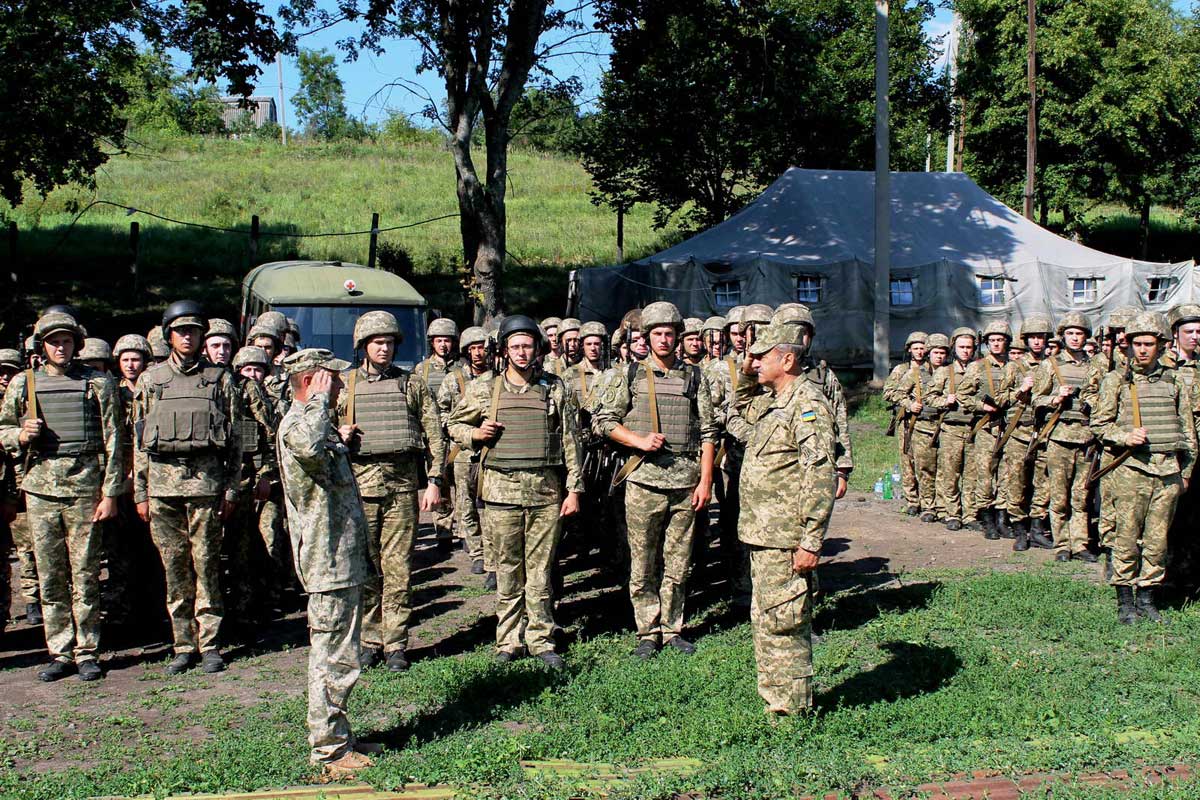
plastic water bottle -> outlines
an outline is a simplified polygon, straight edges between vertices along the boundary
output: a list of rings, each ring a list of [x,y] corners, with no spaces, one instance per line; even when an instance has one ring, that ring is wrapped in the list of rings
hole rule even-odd
[[[893,500],[893,487],[892,476],[890,472],[885,472],[883,479],[883,493],[882,498],[885,500]]]
[[[874,492],[876,500],[882,500],[884,493],[884,482],[882,477],[876,481],[874,485]]]
[[[891,474],[891,478],[893,486],[898,486],[901,482],[901,473],[900,466],[897,464],[892,467]]]

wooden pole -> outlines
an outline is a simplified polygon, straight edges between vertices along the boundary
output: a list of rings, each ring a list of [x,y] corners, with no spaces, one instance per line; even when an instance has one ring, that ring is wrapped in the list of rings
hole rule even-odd
[[[283,146],[287,147],[286,115],[281,53],[277,53],[276,60],[279,85],[279,121],[281,132],[281,141]]]
[[[260,230],[260,220],[258,215],[252,215],[250,237],[250,266],[252,267],[257,265]]]
[[[16,221],[10,221],[8,227],[8,248],[10,255],[9,262],[11,266],[10,279],[14,295],[18,294],[20,289],[22,276],[19,261],[18,236],[18,227]]]
[[[875,0],[876,65],[875,86],[876,119],[875,130],[875,198],[874,242],[875,264],[873,381],[881,386],[889,374],[890,308],[889,298],[890,280],[890,192],[889,153],[889,104],[888,99],[889,75],[888,26],[889,0]]]
[[[130,270],[132,281],[133,291],[136,295],[140,288],[139,262],[140,246],[140,224],[136,221],[130,222],[130,237],[129,241],[130,253]]]
[[[368,267],[372,269],[376,269],[378,236],[379,232],[379,213],[373,213],[372,217],[369,244]]]
[[[617,263],[624,263],[624,204],[617,205],[616,249],[616,253]]]
[[[1027,21],[1028,29],[1027,52],[1027,74],[1029,98],[1027,113],[1026,174],[1023,214],[1026,218],[1032,220],[1034,215],[1034,206],[1036,163],[1036,142],[1037,138],[1036,105],[1036,0],[1027,0]]]

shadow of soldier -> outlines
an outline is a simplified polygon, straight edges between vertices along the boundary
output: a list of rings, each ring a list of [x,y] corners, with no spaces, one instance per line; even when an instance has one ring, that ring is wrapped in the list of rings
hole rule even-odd
[[[933,692],[943,687],[963,667],[963,662],[952,648],[891,640],[880,645],[881,649],[891,654],[887,660],[867,670],[854,673],[851,677],[824,693],[817,696],[814,703],[823,710],[871,705],[877,702],[887,702]]]
[[[848,630],[857,628],[889,612],[903,612],[927,607],[932,597],[941,586],[941,582],[931,581],[904,585],[885,585],[840,594],[819,605],[815,615],[813,627],[815,632],[823,632],[835,630]],[[895,582],[898,578],[892,574],[889,583]]]

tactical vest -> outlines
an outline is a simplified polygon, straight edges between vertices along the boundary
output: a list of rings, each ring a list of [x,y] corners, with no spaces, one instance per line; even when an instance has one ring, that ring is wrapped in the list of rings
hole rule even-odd
[[[189,374],[178,373],[170,365],[162,365],[144,373],[148,388],[154,399],[146,414],[142,434],[142,446],[146,452],[156,455],[182,455],[224,449],[231,435],[230,422],[221,406],[220,383],[225,370],[221,367],[208,366]]]
[[[240,440],[243,457],[252,458],[256,466],[261,466],[261,456],[259,452],[260,436],[258,422],[250,412],[248,395],[251,390],[246,385],[241,386],[243,405],[243,414],[237,425],[237,434]]]
[[[1020,426],[1025,427],[1036,425],[1036,416],[1031,397],[1031,401],[1025,404],[1020,417]],[[1036,369],[1041,362],[1022,363],[1015,371],[1016,378],[1014,391],[1030,372]],[[1006,418],[1011,422],[1013,414],[1018,406],[1014,405],[1009,411]]]
[[[700,450],[699,418],[696,402],[699,385],[698,368],[690,366],[684,368],[684,377],[654,375],[654,383],[658,418],[660,431],[666,439],[665,449],[679,455],[694,455]],[[653,431],[653,423],[650,413],[646,366],[630,365],[628,379],[634,394],[633,407],[624,420],[624,425],[631,430],[642,432]]]
[[[1176,406],[1178,387],[1161,374],[1149,380],[1136,382],[1142,427],[1147,430],[1148,440],[1142,449],[1154,453],[1171,453],[1184,448],[1185,440],[1181,419]],[[1130,389],[1127,383],[1122,386],[1118,424],[1131,430],[1134,426]]]
[[[448,374],[448,369],[436,368],[433,367],[432,357],[426,359],[422,367],[422,377],[430,389],[431,396],[437,397],[441,386]]]
[[[354,386],[355,422],[363,433],[357,454],[361,456],[389,455],[423,450],[423,442],[419,421],[415,419],[409,408],[407,397],[409,382],[407,376],[382,378],[374,381],[366,381],[360,374],[356,377]]]
[[[821,391],[822,395],[826,395],[826,386],[829,370],[824,361],[817,362],[808,357],[807,363],[804,367],[804,373],[807,380]]]
[[[1085,384],[1089,365],[1087,361],[1069,362],[1057,359],[1057,376],[1060,376],[1063,384],[1076,390],[1069,406],[1065,408],[1060,418],[1062,422],[1087,423],[1089,418],[1082,408],[1082,402],[1078,394]]]
[[[937,409],[929,405],[926,401],[930,387],[932,384],[932,372],[924,369],[917,369],[920,386],[920,397],[922,404],[922,409],[917,418],[924,421],[932,421],[936,420],[939,414]],[[916,392],[914,388],[913,395],[913,399],[916,400]]]
[[[500,375],[493,380],[501,382],[496,402],[496,418],[504,427],[496,442],[490,449],[485,460],[486,467],[496,469],[536,469],[562,466],[563,462],[558,414],[552,407],[549,389],[545,384],[531,385],[525,393],[509,392]]]
[[[44,456],[69,456],[103,452],[103,443],[101,435],[98,402],[91,394],[87,379],[67,375],[57,376],[38,374],[34,380],[38,404],[45,426],[37,441],[37,451]]]
[[[960,400],[954,407],[946,410],[942,421],[953,424],[969,424],[973,422],[974,418],[972,414],[964,410]],[[953,361],[948,366],[950,373],[945,389],[945,394],[953,394],[957,396],[958,386],[964,378],[964,374],[960,374],[956,371],[957,361]]]

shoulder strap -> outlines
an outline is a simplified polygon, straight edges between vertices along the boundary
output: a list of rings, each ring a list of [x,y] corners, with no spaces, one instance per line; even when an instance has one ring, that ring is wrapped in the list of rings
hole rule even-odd
[[[951,362],[948,366],[949,376],[948,374],[949,394],[957,394],[957,382],[955,369],[957,364],[957,360]]]
[[[989,395],[994,398],[996,394],[993,374],[992,373],[992,365],[989,359],[985,358],[981,360],[985,362],[984,367],[986,371],[985,373],[988,390]]]
[[[1136,379],[1132,379],[1129,384],[1130,391],[1131,409],[1133,420],[1133,424],[1135,428],[1142,428],[1142,423],[1139,399],[1136,383]]]
[[[923,390],[920,372],[918,365],[914,361],[911,371],[913,379],[913,383],[915,392],[915,398],[917,402],[923,402],[922,393],[923,395]]]
[[[460,397],[465,395],[466,387],[464,372],[462,367],[454,372],[459,387]]]
[[[497,417],[503,378],[502,374],[497,374],[493,380],[493,384],[489,409],[487,419],[495,420]],[[481,449],[479,463],[482,468],[490,451],[490,446],[485,446]],[[479,483],[477,489],[477,494],[482,495],[483,470],[481,469],[479,473]]]
[[[731,356],[727,360],[731,383],[732,387],[735,391],[738,383],[736,363],[735,362],[735,358]]]
[[[427,358],[424,363],[423,375],[423,379],[428,385],[428,381],[431,367],[431,358]]]
[[[586,404],[589,398],[588,396],[589,388],[586,381],[586,370],[581,363],[577,366],[578,372],[581,401]]]
[[[32,368],[25,371],[26,381],[26,419],[36,419],[39,415],[36,391],[35,372]]]
[[[347,415],[346,424],[355,425],[355,392],[357,380],[358,368],[356,367],[351,370],[347,383]]]
[[[643,364],[646,375],[648,400],[648,405],[653,433],[661,433],[661,429],[657,405],[655,384],[653,370],[648,359]]]
[[[1056,380],[1060,386],[1063,385],[1063,379],[1058,364],[1058,356],[1056,355],[1047,359],[1054,374]]]

